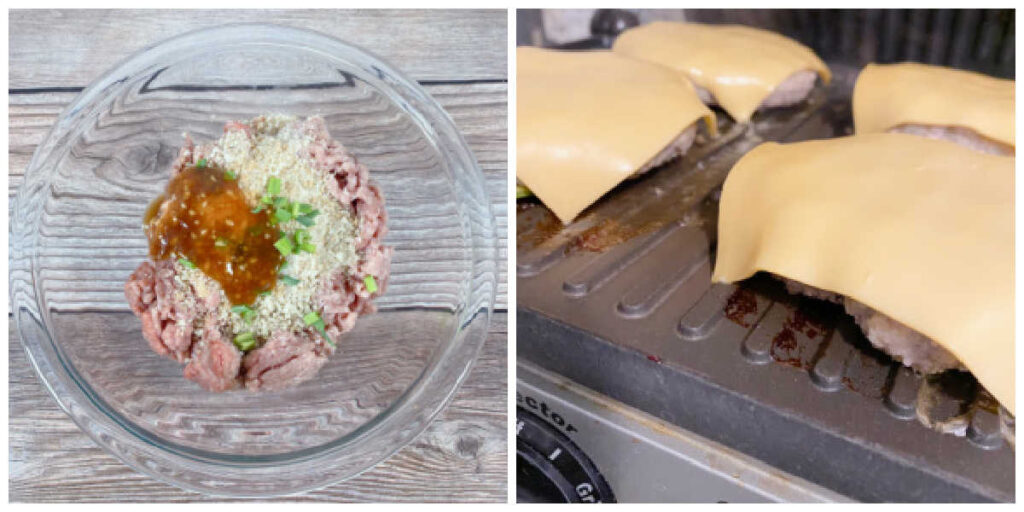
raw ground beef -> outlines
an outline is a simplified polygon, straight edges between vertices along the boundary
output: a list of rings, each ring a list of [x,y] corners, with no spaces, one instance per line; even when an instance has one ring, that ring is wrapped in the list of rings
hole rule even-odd
[[[274,332],[263,345],[243,355],[231,341],[230,327],[212,314],[219,305],[219,294],[206,301],[199,300],[194,290],[177,278],[180,268],[172,260],[142,262],[125,284],[125,293],[131,309],[142,320],[144,337],[155,352],[186,364],[183,375],[209,391],[224,391],[243,385],[250,390],[276,390],[296,385],[314,376],[334,351],[313,328],[298,332]],[[321,117],[295,120],[312,140],[307,149],[316,169],[324,173],[329,194],[358,219],[358,235],[355,241],[358,263],[350,268],[338,268],[325,277],[313,300],[330,338],[337,344],[342,334],[353,328],[358,317],[376,311],[371,300],[385,292],[387,286],[392,249],[382,243],[387,231],[387,215],[379,188],[369,179],[367,170],[339,143],[331,139]],[[196,146],[188,136],[172,168],[172,175],[208,156],[213,145]],[[251,137],[252,123],[230,122],[225,125],[225,133],[239,129]],[[370,294],[364,280],[367,275],[375,277],[378,289]]]
[[[262,389],[271,390],[291,387],[307,379],[318,371],[327,360],[326,345],[315,343],[314,338],[307,333],[297,334],[280,332],[274,334],[261,348],[249,352],[242,361],[246,386],[251,390]]]

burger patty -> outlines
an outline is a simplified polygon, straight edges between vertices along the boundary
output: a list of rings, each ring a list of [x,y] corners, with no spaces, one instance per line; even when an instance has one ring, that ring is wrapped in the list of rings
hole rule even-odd
[[[872,345],[888,354],[896,360],[925,374],[938,373],[951,369],[966,370],[962,364],[954,355],[937,343],[926,336],[879,312],[851,298],[804,284],[797,281],[776,275],[775,277],[782,280],[790,293],[803,295],[843,305],[846,312],[852,316]]]
[[[695,123],[683,131],[683,132],[667,146],[656,155],[647,163],[633,174],[629,177],[637,177],[651,170],[685,154],[693,144],[695,140],[697,131],[697,123]]]
[[[954,126],[942,126],[911,124],[903,124],[887,130],[890,132],[903,133],[941,140],[946,140],[982,152],[1002,156],[1015,156],[1015,148],[984,136],[969,128]]]

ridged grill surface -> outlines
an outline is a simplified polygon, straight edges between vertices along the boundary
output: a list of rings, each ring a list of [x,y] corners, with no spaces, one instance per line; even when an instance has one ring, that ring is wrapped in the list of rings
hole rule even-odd
[[[589,209],[575,223],[562,228],[541,205],[518,205],[518,307],[579,329],[611,343],[646,355],[650,363],[697,375],[728,392],[744,394],[763,405],[825,427],[826,431],[872,444],[887,455],[903,459],[953,480],[962,479],[994,499],[1013,499],[1014,452],[1000,431],[1013,425],[969,374],[953,372],[924,378],[873,348],[841,306],[789,294],[781,282],[762,274],[736,285],[711,285],[718,193],[728,170],[741,155],[764,140],[797,140],[842,135],[850,132],[848,99],[855,72],[839,67],[835,84],[802,106],[761,116],[749,130],[727,125],[722,139],[697,145],[688,157],[617,188]],[[573,364],[612,368],[606,363],[589,361]],[[763,432],[765,443],[783,432]],[[650,393],[672,393],[672,389],[650,389]]]

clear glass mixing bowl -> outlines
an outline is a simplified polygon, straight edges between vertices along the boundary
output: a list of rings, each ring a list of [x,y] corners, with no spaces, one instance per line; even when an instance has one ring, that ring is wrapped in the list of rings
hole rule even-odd
[[[195,491],[234,496],[271,496],[316,488],[356,475],[388,457],[418,435],[447,403],[469,370],[485,338],[495,293],[497,243],[493,216],[479,167],[450,118],[424,90],[386,63],[356,47],[318,33],[270,25],[244,23],[193,32],[144,49],[103,75],[69,105],[32,159],[11,216],[11,296],[14,321],[33,366],[58,403],[90,437],[132,467],[165,481]],[[391,283],[375,315],[363,317],[315,379],[287,391],[210,393],[183,379],[181,365],[152,352],[142,337],[140,323],[124,303],[123,282],[148,253],[140,222],[147,204],[162,190],[185,131],[199,142],[217,138],[225,122],[273,112],[323,116],[332,135],[369,167],[386,198],[390,230],[386,242],[395,247]]]

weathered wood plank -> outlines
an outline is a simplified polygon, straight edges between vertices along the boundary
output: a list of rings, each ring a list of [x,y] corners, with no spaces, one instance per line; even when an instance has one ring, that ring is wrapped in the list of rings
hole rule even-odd
[[[415,80],[502,80],[506,79],[507,15],[504,10],[354,10],[348,11],[326,10],[35,10],[12,10],[9,17],[10,66],[9,87],[13,89],[85,86],[98,74],[139,49],[185,32],[227,23],[254,22],[272,23],[313,30],[345,40],[380,55]]]
[[[506,488],[506,314],[497,314],[493,319],[491,333],[472,372],[442,415],[414,442],[377,467],[352,480],[323,489],[290,497],[287,501],[505,501]],[[139,474],[98,447],[62,412],[42,386],[30,365],[12,327],[9,332],[10,502],[58,501],[177,501],[216,500],[210,497],[182,491]]]

